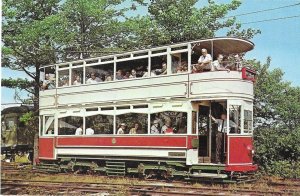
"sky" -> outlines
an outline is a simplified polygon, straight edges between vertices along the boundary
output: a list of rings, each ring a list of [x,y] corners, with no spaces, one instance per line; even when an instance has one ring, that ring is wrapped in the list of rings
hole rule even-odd
[[[280,68],[285,73],[283,79],[291,82],[292,86],[300,86],[300,9],[300,5],[295,5],[294,4],[300,3],[300,0],[243,0],[241,6],[236,10],[229,13],[228,16],[243,14],[251,12],[275,8],[271,11],[265,11],[258,13],[241,16],[237,16],[237,20],[242,23],[254,22],[256,23],[244,24],[241,26],[244,28],[252,28],[261,30],[261,34],[256,35],[251,41],[255,44],[255,48],[246,54],[246,59],[256,59],[264,63],[269,55],[272,60],[270,69]],[[14,94],[15,90],[1,87],[1,104],[10,103],[14,103]],[[23,72],[17,71],[13,72],[6,68],[2,68],[2,78],[15,77],[28,77]],[[293,16],[298,16],[298,17],[280,20],[262,22],[255,22],[258,21],[286,17],[290,17]],[[142,15],[147,13],[147,7],[138,7],[137,12],[135,13]],[[199,8],[208,3],[206,0],[200,0],[195,6]],[[216,3],[226,3],[231,2],[228,0],[215,0]],[[225,36],[224,31],[217,32],[217,36]],[[276,8],[292,5],[293,6],[277,9]],[[23,97],[25,98],[27,94],[24,92]]]

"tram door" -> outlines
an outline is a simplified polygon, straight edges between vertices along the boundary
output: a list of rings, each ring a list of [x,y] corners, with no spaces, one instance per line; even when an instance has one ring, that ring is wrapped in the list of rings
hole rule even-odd
[[[203,105],[199,105],[198,125],[199,146],[198,155],[199,159],[199,163],[210,163],[210,154],[209,150],[210,150],[209,146],[210,146],[209,142],[212,141],[208,138],[210,138],[210,124],[209,117],[210,107],[208,106]]]

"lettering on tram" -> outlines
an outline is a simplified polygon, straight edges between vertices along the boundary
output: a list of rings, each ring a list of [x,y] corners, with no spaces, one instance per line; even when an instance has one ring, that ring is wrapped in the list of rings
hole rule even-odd
[[[253,84],[255,80],[255,71],[244,59],[245,53],[253,49],[254,45],[251,41],[235,38],[215,38],[177,44],[107,56],[82,59],[76,61],[44,66],[41,70],[40,115],[40,149],[49,149],[41,151],[40,160],[59,160],[65,157],[78,160],[98,160],[99,165],[104,164],[107,157],[116,161],[130,161],[131,168],[127,171],[136,172],[142,171],[140,163],[146,164],[163,164],[175,170],[170,162],[178,164],[190,171],[189,176],[201,177],[202,166],[217,166],[217,170],[222,170],[221,174],[231,175],[235,172],[243,172],[254,171],[258,168],[253,162],[253,146],[252,142],[253,122]]]

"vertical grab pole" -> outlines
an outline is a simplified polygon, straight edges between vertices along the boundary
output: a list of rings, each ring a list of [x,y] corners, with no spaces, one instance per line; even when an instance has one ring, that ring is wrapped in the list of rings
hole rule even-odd
[[[188,73],[191,73],[191,58],[192,52],[191,43],[189,43],[188,46]]]
[[[211,154],[212,144],[211,146],[212,140],[212,128],[211,121],[211,117],[209,117],[209,150],[208,148],[209,152],[208,154],[211,161]],[[209,116],[211,116],[211,102],[210,100],[209,111]]]

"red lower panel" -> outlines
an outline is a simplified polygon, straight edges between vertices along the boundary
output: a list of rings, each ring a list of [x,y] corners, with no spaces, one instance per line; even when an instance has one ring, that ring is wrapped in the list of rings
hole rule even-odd
[[[148,137],[140,136],[132,137],[128,136],[128,137],[124,136],[126,137],[58,137],[57,140],[57,147],[63,147],[72,146],[81,147],[85,146],[88,147],[93,146],[98,147],[96,146],[109,147],[137,147],[141,148],[162,147],[174,147],[185,148],[187,147],[187,138],[189,138],[185,136],[179,137],[174,137],[170,136],[164,137],[152,137],[146,136]]]
[[[39,138],[39,159],[53,159],[55,158],[54,155],[55,139],[56,138]]]
[[[248,164],[253,162],[252,156],[253,144],[252,138],[251,136],[247,137],[235,136],[228,136],[228,148],[229,146],[227,163],[228,165],[235,164]]]
[[[227,166],[225,167],[225,171],[229,171],[244,172],[255,171],[259,168],[258,167],[257,165],[232,165],[234,166],[230,165],[232,166]]]

